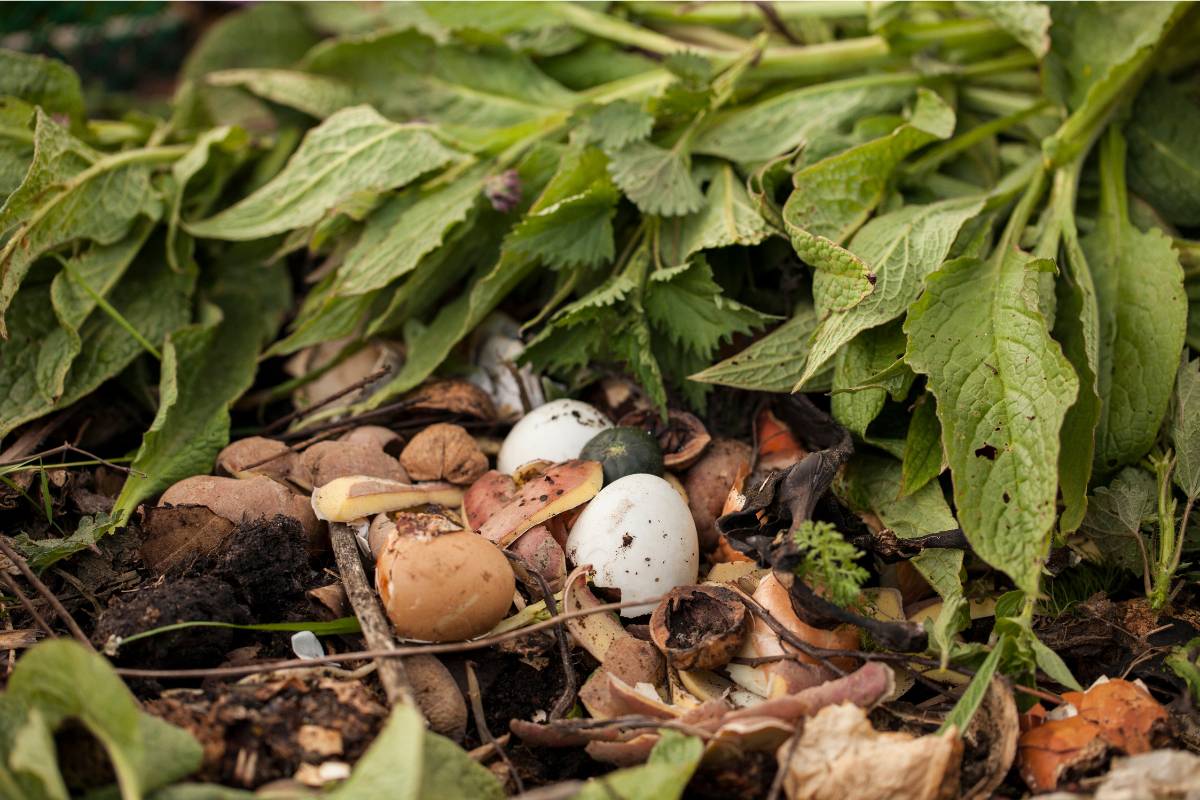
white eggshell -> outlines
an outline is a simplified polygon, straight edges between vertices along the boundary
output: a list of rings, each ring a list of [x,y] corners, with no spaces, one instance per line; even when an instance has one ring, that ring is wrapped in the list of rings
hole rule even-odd
[[[497,462],[498,470],[509,475],[524,464],[541,459],[553,462],[560,462],[578,458],[584,445],[602,430],[613,427],[611,421],[591,405],[576,400],[562,399],[549,402],[530,411],[514,426],[502,445]]]
[[[574,525],[567,540],[567,553],[575,564],[591,564],[595,570],[594,583],[598,586],[620,590],[622,598],[628,600],[658,596],[677,586],[696,583],[698,575],[699,549],[695,523],[687,505],[667,481],[655,475],[634,474],[618,479],[603,489],[591,500]],[[652,612],[654,603],[620,610],[623,616],[632,617]]]

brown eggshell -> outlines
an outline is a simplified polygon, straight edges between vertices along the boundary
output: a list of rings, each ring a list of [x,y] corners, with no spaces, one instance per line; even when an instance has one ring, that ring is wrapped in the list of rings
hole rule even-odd
[[[389,539],[377,561],[376,586],[395,631],[402,637],[438,642],[463,640],[486,633],[505,616],[511,605],[515,588],[515,578],[506,558],[497,547],[476,534],[463,531],[433,537],[413,536],[395,536]]]
[[[705,453],[686,473],[684,483],[692,516],[695,521],[702,551],[706,552],[716,547],[719,537],[715,522],[721,513],[730,490],[735,484],[740,474],[743,478],[749,471],[753,454],[750,445],[733,439],[719,438],[712,442]]]
[[[510,502],[516,493],[516,486],[512,477],[496,470],[490,470],[479,477],[463,494],[463,514],[466,524],[473,530],[477,530],[497,512]]]
[[[603,481],[603,471],[600,463],[595,461],[573,460],[552,467],[539,477],[523,485],[517,495],[501,509],[493,514],[479,529],[480,534],[500,547],[506,547],[526,531],[565,511],[588,501],[598,493]]]

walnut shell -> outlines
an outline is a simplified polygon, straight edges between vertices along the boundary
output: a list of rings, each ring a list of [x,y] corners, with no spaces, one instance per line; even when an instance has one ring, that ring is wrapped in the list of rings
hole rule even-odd
[[[460,485],[468,485],[481,477],[488,468],[487,458],[467,431],[461,427],[453,424],[440,423],[429,426],[414,437],[401,453],[401,463],[412,479],[422,481],[443,480]]]

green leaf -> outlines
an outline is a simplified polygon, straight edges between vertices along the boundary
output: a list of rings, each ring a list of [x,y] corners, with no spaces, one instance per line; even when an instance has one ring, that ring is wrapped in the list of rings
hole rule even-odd
[[[161,200],[150,184],[150,167],[140,159],[138,150],[104,156],[81,143],[39,110],[37,114],[34,159],[22,184],[0,208],[0,234],[8,233],[7,241],[0,250],[0,336],[7,335],[3,316],[28,270],[37,258],[60,246],[80,239],[111,245],[124,237],[139,214],[156,219],[161,215]]]
[[[1141,575],[1149,566],[1142,530],[1156,519],[1157,491],[1155,477],[1145,470],[1135,467],[1126,467],[1118,473],[1107,486],[1095,489],[1089,501],[1086,514],[1080,528],[1094,543],[1104,560]]]
[[[700,127],[693,141],[692,150],[698,154],[714,155],[743,164],[758,164],[792,151],[821,136],[849,129],[858,118],[896,110],[914,94],[915,81],[909,76],[869,76],[850,80],[830,82],[784,92],[752,105],[731,109],[714,115]]]
[[[84,111],[83,99],[78,75],[68,66],[61,61],[38,55],[25,54],[11,50],[0,50],[0,97],[5,95],[17,98],[31,105],[40,107],[46,114],[62,114],[67,116],[75,126],[83,123]]]
[[[1174,481],[1189,499],[1200,497],[1200,359],[1189,362],[1185,359],[1181,363],[1177,373],[1172,413],[1169,431],[1175,454]]]
[[[25,286],[10,310],[10,339],[0,344],[0,438],[20,425],[73,403],[125,368],[144,349],[110,315],[95,310],[95,300],[66,272],[60,272],[49,285]],[[186,316],[190,279],[161,268],[161,261],[145,252],[135,258],[151,225],[147,223],[124,241],[108,246],[94,245],[70,261],[73,273],[103,297],[148,340],[160,342],[168,331],[180,325]]]
[[[212,72],[205,76],[205,82],[210,86],[242,88],[263,99],[301,111],[320,120],[356,103],[357,99],[351,87],[335,79],[293,70],[279,69],[231,69]]]
[[[1046,675],[1059,684],[1075,691],[1080,691],[1084,690],[1060,656],[1053,650],[1038,639],[1034,633],[1030,630],[1029,643],[1034,653],[1037,665]]]
[[[233,206],[208,219],[185,226],[195,237],[244,240],[261,238],[317,223],[325,213],[350,199],[355,193],[395,189],[430,171],[448,164],[456,154],[439,143],[424,126],[407,126],[390,122],[366,105],[341,110],[310,131],[282,171],[267,184]]]
[[[1023,0],[1012,2],[997,2],[993,0],[978,0],[969,4],[963,3],[958,4],[963,10],[980,14],[994,22],[1040,59],[1046,56],[1050,49],[1051,43],[1050,31],[1051,23],[1051,13],[1048,4]]]
[[[855,454],[835,485],[838,495],[855,511],[873,513],[900,538],[912,538],[957,528],[958,524],[947,503],[939,484],[931,483],[907,494],[901,494],[902,467],[895,458],[872,454]],[[958,575],[962,564],[962,551],[943,548],[929,548],[911,561],[943,598],[962,591]]]
[[[36,572],[41,572],[59,561],[94,545],[110,528],[111,518],[108,514],[101,513],[93,516],[83,516],[78,520],[76,531],[69,536],[61,537],[34,539],[24,533],[17,535],[13,540],[16,548]]]
[[[506,796],[503,786],[493,774],[450,740],[433,732],[425,732],[423,744],[423,760],[420,799],[425,800],[503,800]]]
[[[1164,659],[1164,664],[1186,683],[1194,702],[1200,699],[1200,667],[1197,663],[1197,656],[1200,651],[1200,638],[1189,640],[1185,645],[1175,647]]]
[[[35,800],[68,800],[70,795],[60,772],[53,734],[42,713],[18,698],[6,694],[0,696],[0,793],[7,797]]]
[[[659,739],[645,765],[618,770],[589,780],[575,796],[576,800],[611,800],[615,797],[624,800],[678,800],[699,763],[704,747],[700,739],[686,736],[670,729],[660,729]]]
[[[1200,225],[1200,154],[1194,146],[1194,131],[1200,128],[1200,107],[1191,96],[1179,88],[1160,79],[1150,83],[1139,95],[1125,130],[1129,145],[1129,186],[1152,205],[1172,223],[1184,226]]]
[[[505,248],[532,258],[538,259],[551,268],[560,269],[578,266],[595,266],[612,261],[615,246],[612,221],[619,195],[606,171],[608,161],[603,152],[595,148],[587,148],[581,152],[569,151],[565,153],[558,171],[526,215],[513,229],[505,242]]]
[[[351,248],[339,270],[335,289],[338,296],[361,295],[383,287],[415,270],[421,259],[442,245],[449,230],[467,218],[481,196],[487,169],[485,165],[479,165],[449,184],[427,191],[414,188],[392,198],[370,216],[357,243]]]
[[[202,322],[175,331],[166,341],[160,379],[158,412],[131,465],[134,471],[126,481],[113,511],[117,524],[123,524],[139,503],[184,478],[209,471],[217,453],[228,441],[230,425],[229,408],[252,385],[259,351],[272,336],[291,300],[289,278],[283,270],[246,262],[254,251],[232,249],[224,262],[209,269],[213,282],[208,294],[212,302]]]
[[[655,120],[653,116],[647,112],[639,105],[627,100],[618,100],[589,111],[583,121],[576,129],[573,135],[578,138],[581,144],[594,144],[606,151],[615,150],[633,142],[647,138],[653,130]]]
[[[725,296],[721,287],[714,280],[711,270],[704,258],[700,257],[683,266],[658,270],[651,273],[645,289],[644,304],[647,317],[653,326],[673,343],[689,350],[707,361],[719,344],[737,333],[747,333],[766,324],[769,318]]]
[[[734,246],[750,246],[761,244],[772,232],[730,164],[722,164],[716,168],[708,182],[705,193],[705,205],[701,210],[683,217],[663,220],[660,230],[660,256],[667,263],[685,263],[693,254],[706,250]]]
[[[828,592],[828,597],[835,603],[843,607],[851,606],[860,597],[863,583],[870,577],[866,570],[856,563],[864,555],[854,545],[844,539],[832,523],[804,520],[791,531],[790,535],[803,554],[803,559],[795,570],[797,576],[811,585],[818,585]]]
[[[209,28],[188,55],[181,72],[183,78],[194,79],[217,70],[233,68],[253,68],[286,67],[300,58],[320,38],[305,23],[298,7],[281,3],[251,6],[222,17]]]
[[[927,205],[909,206],[873,219],[857,233],[848,250],[869,265],[876,276],[875,290],[852,308],[832,311],[824,316],[813,336],[808,360],[796,386],[797,390],[826,364],[838,350],[862,331],[897,318],[917,299],[928,275],[942,263],[962,226],[983,209],[983,200],[971,197],[946,200]],[[824,280],[826,273],[818,272],[814,278],[814,288]],[[818,314],[827,311],[818,305]]]
[[[187,732],[140,711],[138,703],[105,659],[71,640],[57,639],[38,644],[20,659],[9,680],[5,696],[19,699],[40,712],[50,729],[56,729],[69,718],[77,720],[105,746],[113,766],[123,800],[136,800],[152,790],[184,777],[199,767],[202,759],[202,748]]]
[[[1059,477],[1063,506],[1058,529],[1063,533],[1073,532],[1081,523],[1087,508],[1087,489],[1091,479],[1096,445],[1096,431],[1101,415],[1101,402],[1097,381],[1100,358],[1100,325],[1096,291],[1091,272],[1081,249],[1070,202],[1075,194],[1073,189],[1057,203],[1062,206],[1054,212],[1059,216],[1065,258],[1060,262],[1064,267],[1057,282],[1056,313],[1054,323],[1054,338],[1061,343],[1064,353],[1079,378],[1080,388],[1077,398],[1066,414],[1060,436]],[[1060,192],[1060,183],[1076,181],[1077,174],[1061,172],[1055,179],[1055,193]]]
[[[1049,5],[1053,24],[1051,30],[1051,49],[1044,66],[1044,81],[1047,94],[1072,110],[1080,108],[1094,91],[1109,81],[1143,49],[1156,43],[1176,9],[1176,3],[1160,2],[1145,3],[1131,2],[1112,2],[1099,6],[1084,2],[1056,2]]]
[[[431,38],[412,30],[373,33],[329,40],[312,49],[299,66],[304,71],[335,78],[350,86],[357,96],[387,116],[400,119],[424,119],[469,129],[509,127],[573,108],[578,98],[538,70],[528,58],[499,47],[438,46]]]
[[[400,800],[473,800],[479,798],[500,800],[505,794],[498,780],[449,740],[425,730],[425,723],[419,712],[410,706],[400,705],[393,710],[383,730],[355,766],[350,778],[323,796],[331,800],[349,800],[353,798],[384,797]]]
[[[1059,435],[1063,419],[1078,390],[1077,377],[1048,332],[1038,307],[1039,274],[1053,263],[1032,259],[1013,249],[986,262],[966,258],[948,262],[929,279],[925,293],[910,311],[904,328],[910,339],[906,359],[915,371],[928,376],[928,388],[937,397],[937,409],[954,484],[954,496],[962,529],[980,558],[1007,573],[1024,592],[1035,595],[1056,512]]]
[[[638,140],[630,143],[621,149],[610,153],[609,171],[615,183],[642,212],[666,217],[687,215],[704,207],[705,199],[692,176],[689,157],[685,149],[678,145],[668,150],[647,141]]]
[[[189,212],[197,214],[206,213],[238,164],[239,156],[248,144],[248,136],[241,128],[222,126],[204,132],[197,137],[190,150],[173,165],[174,190],[170,198],[167,219],[167,260],[172,269],[179,270],[192,263],[192,239],[184,233],[181,237],[180,228],[185,197],[188,197]],[[207,171],[212,175],[205,190],[188,194],[189,183]]]
[[[996,643],[939,729],[938,733],[944,733],[954,729],[961,735],[967,728],[986,695],[1004,652],[1010,641],[1007,636],[1001,636]]]
[[[923,392],[914,404],[905,442],[902,470],[902,493],[906,495],[916,492],[942,473],[946,466],[944,449],[942,443],[941,430],[936,413],[936,400],[930,392]]]
[[[889,394],[897,401],[904,399],[915,378],[910,370],[900,371],[897,377],[888,382],[887,388],[873,388],[851,391],[845,390],[858,386],[903,358],[907,342],[898,320],[879,327],[865,331],[855,338],[840,352],[835,365],[831,411],[839,422],[861,438],[866,438],[866,429],[882,410]]]
[[[31,128],[35,118],[35,108],[15,98],[0,97],[0,204],[18,187],[26,175],[34,154],[34,139]]]
[[[1101,208],[1097,228],[1080,241],[1094,280],[1099,310],[1098,391],[1103,404],[1096,435],[1095,469],[1103,475],[1138,460],[1153,446],[1170,399],[1186,330],[1187,302],[1179,259],[1169,240],[1160,230],[1140,231],[1128,221],[1125,186],[1124,144],[1113,128],[1101,147]]]
[[[758,391],[790,393],[802,378],[811,336],[818,326],[818,319],[812,305],[802,303],[788,321],[735,355],[691,376],[690,380]],[[805,381],[802,387],[802,391],[822,391],[831,385],[832,369],[824,369]]]
[[[883,199],[893,171],[910,153],[931,142],[949,137],[954,131],[955,116],[953,111],[936,93],[920,88],[911,118],[887,136],[860,145],[807,166],[793,176],[794,189],[784,206],[783,217],[790,236],[818,237],[841,245],[860,227]]]

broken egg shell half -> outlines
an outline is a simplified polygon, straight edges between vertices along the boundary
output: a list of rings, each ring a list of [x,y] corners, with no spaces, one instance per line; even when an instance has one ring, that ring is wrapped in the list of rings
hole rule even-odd
[[[695,583],[697,579],[699,554],[696,526],[687,505],[667,481],[655,475],[635,474],[619,479],[600,491],[591,501],[575,523],[567,540],[567,554],[575,564],[592,564],[594,571],[593,585],[619,590],[624,600],[656,597],[678,586]],[[636,617],[653,611],[655,603],[621,609],[622,617]]]
[[[486,633],[504,618],[512,603],[515,587],[515,578],[507,559],[500,550],[478,534],[461,531],[435,535],[391,536],[377,559],[375,581],[377,590],[395,630],[401,637],[436,642],[464,640]]]
[[[522,465],[539,459],[560,462],[578,458],[582,449],[598,432],[612,427],[612,422],[593,406],[576,400],[562,399],[547,403],[532,410],[516,423],[502,445],[497,462],[498,470],[511,475]]]

